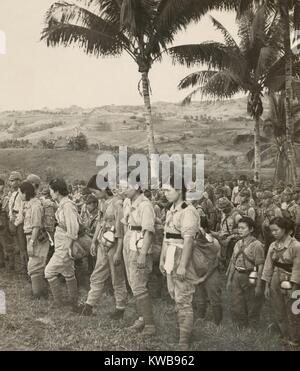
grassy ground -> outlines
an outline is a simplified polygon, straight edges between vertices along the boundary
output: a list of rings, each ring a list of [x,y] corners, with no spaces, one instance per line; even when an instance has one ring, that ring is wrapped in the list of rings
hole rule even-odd
[[[149,340],[145,340],[139,335],[126,328],[135,320],[135,310],[132,300],[128,306],[124,319],[118,322],[109,321],[107,314],[113,307],[113,298],[106,293],[97,309],[96,316],[86,318],[75,315],[69,311],[49,310],[50,300],[31,301],[30,296],[30,285],[17,275],[0,270],[0,289],[5,292],[7,301],[7,315],[0,315],[0,350],[107,350],[111,351],[170,350],[176,350],[176,343],[178,334],[173,304],[166,294],[162,299],[154,299],[155,317],[158,324],[158,335]],[[264,308],[261,327],[259,331],[249,330],[241,331],[231,324],[228,312],[228,306],[225,299],[225,319],[223,325],[218,328],[210,321],[210,313],[205,321],[197,319],[193,339],[192,350],[220,350],[273,351],[292,350],[281,345],[278,335],[270,333],[269,329],[268,310]],[[86,296],[86,290],[80,289],[82,301]]]

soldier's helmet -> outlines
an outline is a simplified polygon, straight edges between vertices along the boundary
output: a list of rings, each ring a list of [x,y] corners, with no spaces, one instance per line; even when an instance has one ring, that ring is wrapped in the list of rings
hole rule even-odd
[[[13,171],[10,173],[9,180],[9,181],[20,180],[21,182],[22,178],[21,173],[17,171]]]
[[[217,204],[219,209],[223,210],[227,208],[232,206],[232,203],[225,197],[223,197],[219,199]]]

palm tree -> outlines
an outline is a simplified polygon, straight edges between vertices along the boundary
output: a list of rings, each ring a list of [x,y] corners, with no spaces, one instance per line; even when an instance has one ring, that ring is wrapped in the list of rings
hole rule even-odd
[[[198,85],[196,89],[185,98],[184,103],[188,103],[195,94],[201,93],[203,97],[207,96],[215,98],[230,98],[240,91],[248,94],[247,110],[255,122],[254,138],[255,152],[255,174],[260,175],[260,129],[259,125],[263,110],[262,98],[264,91],[273,80],[274,67],[278,67],[281,47],[281,25],[276,17],[269,17],[264,6],[261,6],[258,12],[248,10],[239,21],[239,33],[240,41],[239,45],[221,23],[211,17],[214,25],[224,36],[224,43],[206,42],[196,45],[185,45],[170,48],[169,52],[172,56],[175,63],[185,64],[189,66],[200,63],[208,65],[208,70],[195,72],[184,78],[179,85],[180,89]]]
[[[294,133],[291,108],[292,96],[292,62],[291,39],[291,29],[290,25],[292,20],[294,28],[299,29],[300,23],[300,0],[258,0],[264,4],[272,11],[276,14],[279,14],[283,25],[285,64],[285,116],[286,114],[285,123],[285,135],[284,146],[288,161],[287,182],[289,183],[296,184],[297,178],[297,174],[295,150],[293,143],[293,133]],[[240,14],[254,5],[257,1],[253,2],[253,0],[237,0],[236,5]]]
[[[233,0],[186,0],[182,1],[176,0],[78,0],[71,3],[60,0],[50,7],[46,14],[45,27],[42,32],[41,39],[46,40],[48,46],[62,45],[66,47],[72,44],[76,44],[83,49],[85,53],[103,57],[110,56],[119,56],[126,51],[136,64],[141,75],[142,91],[146,113],[147,138],[149,155],[156,152],[155,147],[151,109],[149,72],[154,62],[161,60],[162,53],[173,41],[175,36],[180,30],[185,29],[191,21],[198,21],[202,15],[212,9],[228,9],[233,6]]]

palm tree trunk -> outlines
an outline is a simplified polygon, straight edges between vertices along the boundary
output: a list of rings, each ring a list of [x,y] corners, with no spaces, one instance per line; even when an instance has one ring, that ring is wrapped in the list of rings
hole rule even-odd
[[[261,172],[261,164],[260,145],[260,121],[259,117],[255,119],[254,138],[254,172],[256,177],[256,175],[258,176],[258,180],[260,180]]]
[[[144,104],[146,111],[146,123],[147,137],[148,147],[149,159],[151,155],[152,154],[156,153],[155,146],[154,137],[153,126],[152,117],[152,113],[150,97],[149,81],[148,76],[148,72],[143,72],[141,73],[142,77],[142,82],[143,92]]]
[[[292,89],[292,60],[290,40],[290,31],[289,16],[288,1],[284,1],[282,7],[284,7],[282,13],[284,28],[284,43],[286,60],[285,73],[285,101],[286,123],[286,151],[288,160],[287,179],[286,178],[287,183],[296,184],[297,176],[296,164],[295,151],[293,143],[293,125],[291,109],[292,97],[293,96]]]

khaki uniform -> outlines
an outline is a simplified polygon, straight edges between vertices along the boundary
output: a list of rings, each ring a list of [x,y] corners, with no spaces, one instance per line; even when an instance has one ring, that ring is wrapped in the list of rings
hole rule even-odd
[[[240,214],[241,216],[246,217],[244,216],[250,217],[255,222],[256,214],[254,207],[248,202],[246,202],[238,205],[237,210]]]
[[[168,212],[166,217],[165,232],[165,236],[163,244],[163,252],[165,255],[165,270],[167,274],[167,278],[168,290],[171,297],[175,302],[180,330],[180,343],[189,343],[189,341],[193,327],[193,296],[195,292],[195,287],[198,282],[199,278],[197,274],[193,263],[193,259],[191,258],[186,268],[186,275],[183,281],[178,278],[176,273],[182,257],[185,236],[194,238],[198,232],[200,224],[199,215],[197,211],[193,206],[184,202],[176,207],[172,206]]]
[[[281,282],[287,280],[297,285],[299,290],[300,284],[300,243],[294,238],[288,236],[284,243],[274,242],[270,245],[263,272],[262,279],[270,284],[270,288],[271,308],[273,308],[276,320],[283,336],[295,342],[300,342],[300,316],[292,313],[292,307],[295,300],[291,298],[291,292],[285,292],[281,288]]]
[[[118,197],[114,197],[111,199],[106,201],[104,214],[102,220],[100,221],[101,225],[101,229],[98,238],[98,245],[96,266],[91,276],[90,283],[90,290],[88,294],[87,303],[91,306],[95,306],[99,301],[105,290],[105,284],[108,278],[111,277],[117,309],[124,309],[126,304],[127,297],[127,293],[125,275],[125,269],[123,261],[115,267],[113,259],[117,249],[117,239],[123,238],[124,234],[123,227],[121,220],[123,216],[123,201]],[[105,247],[101,240],[103,233],[112,228],[113,226],[115,230],[115,244],[111,247]]]
[[[5,265],[5,259],[9,260],[8,261],[8,266],[10,270],[14,270],[14,255],[13,238],[9,231],[8,218],[8,205],[9,197],[3,194],[0,198],[0,267]]]
[[[270,222],[273,218],[282,216],[282,213],[280,209],[275,204],[271,204],[266,208],[262,208],[262,236],[263,238],[266,251],[267,252],[270,245],[274,240],[270,230]]]
[[[66,242],[70,240],[76,241],[78,237],[79,226],[77,209],[75,205],[68,197],[64,197],[60,202],[57,210],[55,214],[58,225],[57,225],[54,236],[55,251],[48,264],[45,270],[45,277],[50,281],[56,278],[60,274],[66,278],[73,279],[75,276],[74,260],[71,256],[70,251],[66,247]]]
[[[136,246],[137,241],[142,238],[142,236],[145,231],[149,231],[155,234],[155,214],[152,203],[142,194],[131,204],[129,215],[124,215],[128,223],[128,229],[124,238],[124,249],[126,257],[125,264],[127,265],[128,279],[130,285],[134,296],[138,296],[148,292],[147,284],[148,284],[150,274],[153,266],[152,249],[148,252],[146,259],[146,267],[140,270],[137,266],[137,260],[139,253],[139,251]],[[138,229],[140,230],[133,230]]]
[[[243,239],[238,241],[235,246],[229,268],[229,274],[233,273],[232,279],[231,296],[231,310],[234,323],[235,322],[240,326],[252,325],[253,326],[258,324],[260,314],[263,302],[263,297],[255,297],[255,286],[250,285],[249,280],[249,275],[254,268],[260,265],[264,264],[264,248],[261,242],[251,235],[245,240]]]
[[[27,246],[26,238],[24,234],[23,221],[24,223],[24,204],[21,198],[20,192],[19,190],[12,193],[9,200],[9,227],[10,231],[14,238],[15,245],[19,251],[20,257],[20,269],[23,273],[27,273],[28,257],[27,250]]]
[[[298,206],[295,201],[292,201],[288,204],[282,205],[282,213],[284,217],[291,219],[294,223],[296,222],[297,212],[297,206]]]
[[[49,250],[49,240],[40,233],[40,239],[39,236],[35,242],[33,252],[33,256],[29,257],[28,266],[28,273],[30,277],[36,276],[44,276],[44,271]],[[39,199],[35,198],[25,203],[24,210],[24,231],[28,244],[32,236],[32,232],[34,228],[39,228],[40,232],[43,226],[43,207]]]

